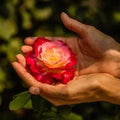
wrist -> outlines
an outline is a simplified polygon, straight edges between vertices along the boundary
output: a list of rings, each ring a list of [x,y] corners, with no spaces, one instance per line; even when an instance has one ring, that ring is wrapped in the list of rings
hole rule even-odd
[[[100,67],[101,72],[109,73],[110,74],[116,77],[120,77],[120,51],[112,50],[108,50],[104,55],[104,57],[102,61],[102,63]]]

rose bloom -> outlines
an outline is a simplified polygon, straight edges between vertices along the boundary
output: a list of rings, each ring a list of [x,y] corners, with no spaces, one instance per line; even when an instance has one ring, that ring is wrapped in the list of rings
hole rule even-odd
[[[75,54],[73,54],[71,50],[66,44],[59,40],[52,41],[41,37],[40,37],[36,39],[33,45],[33,51],[26,54],[26,67],[29,73],[37,79],[35,80],[37,80],[43,83],[52,84],[62,83],[65,84],[74,78],[74,70],[73,66],[75,65],[76,61]]]

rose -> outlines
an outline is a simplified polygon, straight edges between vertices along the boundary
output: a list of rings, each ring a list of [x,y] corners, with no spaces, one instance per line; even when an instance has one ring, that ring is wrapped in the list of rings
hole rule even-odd
[[[33,51],[26,54],[26,67],[28,70],[36,79],[37,80],[43,83],[51,84],[62,83],[64,84],[68,82],[74,78],[74,70],[73,66],[75,65],[76,61],[75,54],[73,54],[71,50],[66,44],[59,40],[51,41],[47,39],[40,37],[36,39],[33,45]]]

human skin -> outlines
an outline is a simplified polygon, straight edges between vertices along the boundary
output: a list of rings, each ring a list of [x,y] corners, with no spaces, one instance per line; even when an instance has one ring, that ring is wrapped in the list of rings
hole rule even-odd
[[[30,93],[39,95],[46,99],[53,104],[57,106],[61,105],[70,104],[74,104],[86,102],[103,101],[111,102],[112,103],[116,104],[120,104],[120,50],[120,44],[116,42],[113,38],[101,32],[92,26],[86,25],[81,23],[76,20],[71,18],[64,13],[61,14],[61,19],[66,28],[70,29],[72,31],[77,33],[79,35],[76,37],[44,37],[51,40],[61,39],[59,40],[61,40],[67,44],[76,55],[77,59],[77,63],[75,67],[75,76],[73,80],[66,84],[53,85],[49,85],[38,82],[34,77],[30,75],[25,68],[26,64],[25,57],[21,54],[16,55],[17,61],[13,62],[12,64],[14,68],[18,74],[29,87],[30,85],[30,90],[29,88]],[[32,44],[33,44],[36,37],[29,37],[25,39],[25,45],[22,46],[21,49],[22,52],[25,53],[32,51]]]

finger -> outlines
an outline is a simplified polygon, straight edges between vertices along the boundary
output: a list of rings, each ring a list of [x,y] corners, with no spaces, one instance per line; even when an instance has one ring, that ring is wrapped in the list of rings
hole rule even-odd
[[[64,13],[61,13],[61,19],[63,23],[66,27],[67,28],[79,34],[80,36],[81,34],[81,37],[85,35],[86,30],[88,26],[88,25],[83,24],[80,22],[74,19],[69,17],[66,13],[62,12]]]
[[[65,92],[65,88],[64,91],[62,91],[65,86],[66,85],[61,84],[57,85],[56,86],[47,84],[44,84],[40,86],[40,95],[45,96],[47,96],[57,98],[64,98],[66,94]]]
[[[67,93],[65,96],[61,96],[60,94],[57,93],[53,94],[54,93],[50,91],[49,95],[45,93],[43,93],[45,94],[41,93],[41,88],[40,88],[36,86],[32,86],[31,88],[30,86],[29,92],[32,94],[39,95],[50,102],[51,103],[56,106],[65,105],[66,104],[67,105],[76,103],[80,103],[80,101],[73,99],[72,99],[69,97],[67,97]],[[65,90],[61,90],[61,94],[62,92],[63,91]],[[54,94],[58,94],[57,96]]]
[[[41,83],[37,81],[32,75],[27,72],[27,71],[21,64],[17,62],[13,62],[12,65],[15,70],[21,79],[29,86],[39,86],[40,84]]]
[[[60,99],[53,98],[49,96],[44,95],[42,96],[40,95],[40,91],[39,87],[33,86],[31,87],[30,87],[29,91],[30,93],[35,95],[39,95],[51,103],[57,106],[61,104],[61,105],[65,104],[62,102],[65,102],[60,100]]]
[[[63,89],[65,85],[61,84],[57,85],[56,86],[43,83],[41,83],[38,87],[39,87],[39,91],[38,88],[36,88],[36,86],[31,87],[29,91],[31,92],[29,93],[40,95],[47,98],[47,97],[50,98],[48,97],[57,98],[65,98],[66,94],[65,90],[66,92],[65,88],[63,92]]]
[[[29,73],[27,71],[21,64],[17,62],[13,62],[12,65],[15,70],[20,77],[21,78],[22,78],[25,83],[27,83],[28,86],[38,86],[40,89],[40,94],[46,94],[47,96],[51,96],[52,95],[57,97],[61,94],[64,94],[60,91],[64,88],[63,87],[61,87],[65,85],[60,86],[62,85],[52,86],[54,85],[43,84],[39,82]]]
[[[70,101],[65,97],[59,97],[61,96],[57,97],[59,96],[54,96],[53,92],[52,91],[52,95],[45,94],[41,94],[41,89],[39,87],[34,86],[30,87],[29,92],[32,94],[39,95],[50,102],[51,103],[55,105],[56,106],[64,105],[66,102],[67,104],[71,102],[72,101]]]
[[[40,91],[39,87],[35,86],[33,86],[29,88],[29,92],[32,94],[36,95],[40,95]]]
[[[56,40],[60,40],[64,41],[68,38],[66,37],[54,37],[50,36],[46,36],[43,38],[50,40],[54,40],[52,41]]]
[[[25,57],[21,54],[17,54],[16,57],[18,62],[24,67],[26,66],[26,62]]]
[[[34,41],[38,38],[36,37],[27,37],[26,39],[25,37],[24,43],[27,45],[33,45]]]
[[[24,45],[21,47],[21,51],[24,53],[27,53],[32,51],[33,49],[33,47],[32,46]]]
[[[48,37],[49,36],[45,37],[46,39],[53,40],[53,41],[56,40],[60,40],[67,44],[70,48],[73,48],[73,46],[77,41],[78,37],[74,36],[66,37],[50,37],[52,36]]]

